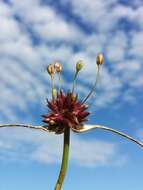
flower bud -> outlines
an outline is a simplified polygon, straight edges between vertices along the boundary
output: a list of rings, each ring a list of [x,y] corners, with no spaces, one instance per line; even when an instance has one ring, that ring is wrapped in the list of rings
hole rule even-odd
[[[97,65],[102,65],[104,60],[103,55],[104,54],[99,53],[97,56],[96,61]]]
[[[47,67],[47,71],[49,74],[50,75],[54,74],[55,70],[53,65],[51,64],[50,63]]]
[[[62,70],[62,66],[59,62],[55,62],[54,67],[56,71],[56,72],[60,73]]]
[[[57,97],[57,92],[56,88],[52,88],[52,97],[55,98]]]
[[[83,65],[83,61],[81,60],[79,60],[76,64],[76,71],[78,72],[82,69]]]

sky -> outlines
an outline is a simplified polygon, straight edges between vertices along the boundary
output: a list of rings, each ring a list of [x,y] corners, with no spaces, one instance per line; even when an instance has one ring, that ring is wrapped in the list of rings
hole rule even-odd
[[[104,56],[104,64],[100,71],[100,76],[95,94],[88,100],[90,115],[88,124],[101,124],[124,132],[143,142],[142,110],[143,89],[143,0],[137,0],[132,1],[124,0],[59,0],[55,1],[49,0],[0,0],[0,123],[23,123],[37,125],[43,125],[42,121],[41,114],[47,113],[46,100],[51,94],[51,82],[46,70],[47,65],[56,61],[61,62],[63,67],[62,76],[62,87],[66,90],[71,88],[74,75],[76,62],[83,59],[84,66],[77,79],[76,91],[79,95],[79,99],[83,99],[91,89],[96,77],[96,57],[98,53],[102,52]],[[137,145],[112,133],[100,130],[96,130],[80,134],[71,133],[71,140],[70,157],[67,175],[63,186],[63,190],[82,189],[82,190],[93,189],[119,189],[142,190],[143,150]],[[43,189],[53,190],[58,175],[62,153],[62,144],[63,136],[50,133],[35,131],[31,129],[4,128],[0,130],[0,190],[19,190],[32,189],[36,190]],[[58,78],[56,82],[58,87]]]

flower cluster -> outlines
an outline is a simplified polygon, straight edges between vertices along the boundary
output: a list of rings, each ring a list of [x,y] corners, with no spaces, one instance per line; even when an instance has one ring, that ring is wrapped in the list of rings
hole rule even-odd
[[[76,96],[70,92],[68,92],[65,94],[63,90],[60,90],[55,99],[53,99],[50,101],[47,100],[48,104],[48,109],[49,107],[50,111],[48,114],[43,115],[44,119],[43,121],[48,124],[48,127],[49,131],[53,131],[57,134],[59,134],[63,133],[66,127],[74,128],[78,128],[78,126],[83,125],[81,124],[85,121],[87,121],[87,116],[90,114],[88,113],[90,112],[86,111],[87,107],[86,104],[83,103],[77,99],[77,96]]]
[[[77,96],[74,92],[75,82],[77,75],[82,68],[83,66],[83,61],[81,60],[77,62],[76,66],[76,70],[74,78],[72,90],[67,91],[69,92],[64,92],[61,88],[58,93],[56,88],[55,88],[53,80],[54,80],[54,75],[56,71],[59,75],[61,73],[62,69],[62,68],[61,64],[57,62],[54,64],[49,64],[47,68],[47,70],[51,78],[53,86],[52,87],[52,98],[51,100],[47,100],[47,105],[49,109],[49,111],[47,114],[43,114],[42,117],[44,118],[43,120],[46,124],[44,127],[48,128],[49,131],[53,131],[57,134],[65,133],[64,132],[67,127],[75,130],[82,126],[84,122],[88,120],[87,117],[89,114],[88,110],[87,112],[88,106],[86,105],[86,101],[95,89],[96,82],[92,89],[86,97],[85,99],[81,100],[78,99],[78,94]],[[102,54],[99,54],[96,61],[98,68],[103,62],[103,58]]]

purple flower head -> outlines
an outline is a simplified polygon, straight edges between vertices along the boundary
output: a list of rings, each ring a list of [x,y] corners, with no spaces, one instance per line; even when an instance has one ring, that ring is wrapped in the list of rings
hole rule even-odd
[[[47,114],[41,115],[45,118],[44,119],[43,121],[48,124],[47,126],[49,130],[55,132],[56,134],[60,134],[63,133],[66,127],[73,128],[77,128],[83,124],[83,122],[87,121],[87,117],[89,114],[89,112],[87,110],[88,106],[80,101],[78,99],[76,94],[76,96],[71,92],[64,93],[63,90],[60,90],[55,98],[49,101],[50,100],[47,100],[48,104],[47,105],[49,109],[49,113]]]

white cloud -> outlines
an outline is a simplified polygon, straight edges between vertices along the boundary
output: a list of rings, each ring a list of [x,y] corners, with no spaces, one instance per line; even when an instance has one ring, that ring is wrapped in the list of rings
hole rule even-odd
[[[11,16],[11,11],[8,5],[4,3],[1,1],[0,4],[0,16]]]
[[[71,146],[71,159],[72,159],[79,163],[78,164],[83,166],[85,165],[89,167],[102,166],[110,164],[112,165],[111,163],[113,158],[116,157],[116,149],[114,144],[105,141],[99,140],[95,140],[91,139],[86,140],[80,139],[73,139],[73,142]]]
[[[79,30],[74,24],[75,23],[70,23],[66,22],[62,16],[55,11],[49,6],[44,6],[40,4],[40,1],[32,2],[34,1],[19,2],[14,0],[13,3],[13,7],[15,11],[14,13],[20,17],[25,25],[27,25],[33,33],[38,38],[44,42],[49,41],[59,41],[72,42],[80,39],[83,34]],[[32,10],[31,12],[31,8],[32,6]]]
[[[112,63],[117,62],[118,62],[125,59],[126,50],[128,46],[128,39],[125,33],[126,32],[120,31],[116,31],[118,32],[114,33],[113,37],[108,41],[107,50],[106,48],[106,53],[108,60],[114,62]]]
[[[142,59],[143,57],[143,53],[142,55],[143,49],[143,32],[139,31],[141,32],[133,32],[131,36],[131,46],[129,52],[129,54],[138,58],[138,59]]]
[[[111,7],[110,6],[115,4],[115,1],[109,0],[111,1],[106,1],[106,2],[102,0],[103,1],[94,0],[96,1],[88,0],[83,0],[81,4],[81,2],[77,0],[70,1],[66,0],[68,1],[63,0],[62,2],[65,3],[69,3],[72,7],[72,9],[73,13],[79,16],[85,21],[94,25],[99,29],[100,28],[107,28],[109,23],[110,13],[109,11],[107,15],[106,12],[106,10]],[[104,22],[102,25],[102,21]],[[106,17],[105,15],[106,13]]]
[[[8,161],[20,161],[29,160],[27,161],[34,160],[42,163],[49,164],[54,163],[59,163],[60,158],[62,155],[62,135],[57,136],[52,134],[46,134],[26,129],[1,129],[0,137],[1,141],[0,142],[1,154],[0,159],[7,161],[7,154],[9,154]],[[116,144],[104,140],[91,139],[85,140],[76,136],[72,135],[71,141],[70,156],[70,160],[76,164],[81,165],[85,167],[108,166],[112,165],[117,166],[116,162],[123,159],[118,150]]]
[[[130,2],[127,5],[123,4],[117,0],[109,0],[105,2],[104,0],[99,1],[97,0],[83,0],[82,3],[78,0],[68,1],[70,0],[62,0],[60,1],[64,4],[69,4],[71,5],[73,14],[77,15],[78,16],[85,22],[89,25],[90,25],[95,29],[98,31],[103,32],[112,32],[113,28],[115,31],[117,26],[118,28],[118,22],[122,19],[126,19],[129,21],[139,23],[141,24],[142,12],[142,1],[137,1],[141,3],[140,4],[135,2],[136,7],[133,6],[134,3]]]
[[[6,41],[10,40],[11,41],[16,41],[18,38],[20,34],[20,33],[17,23],[14,19],[8,17],[2,16],[0,16],[0,20],[1,24],[0,31],[1,35],[0,36],[0,42],[3,43]]]

